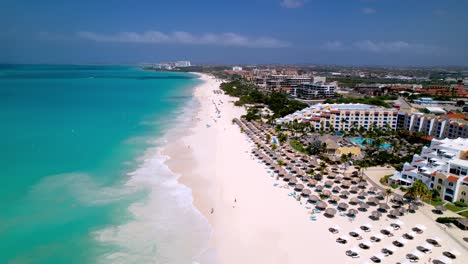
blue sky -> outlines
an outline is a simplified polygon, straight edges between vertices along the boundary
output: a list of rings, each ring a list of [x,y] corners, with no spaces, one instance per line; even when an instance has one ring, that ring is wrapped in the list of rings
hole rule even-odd
[[[0,0],[0,21],[2,28],[0,35],[0,62],[35,63],[133,63],[166,61],[186,59],[200,63],[305,63],[328,64],[378,65],[468,65],[468,1],[448,0],[251,0],[173,0],[169,1],[149,0],[80,1],[52,0],[33,1],[21,0]]]

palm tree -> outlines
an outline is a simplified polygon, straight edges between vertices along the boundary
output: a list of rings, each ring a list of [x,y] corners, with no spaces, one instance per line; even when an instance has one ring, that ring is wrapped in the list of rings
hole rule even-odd
[[[384,194],[386,197],[386,202],[388,205],[388,200],[391,195],[393,194],[393,190],[389,188],[388,188],[386,189],[385,190]]]
[[[422,197],[425,197],[429,192],[426,185],[419,179],[413,183],[413,184],[407,191],[406,195],[415,199]]]

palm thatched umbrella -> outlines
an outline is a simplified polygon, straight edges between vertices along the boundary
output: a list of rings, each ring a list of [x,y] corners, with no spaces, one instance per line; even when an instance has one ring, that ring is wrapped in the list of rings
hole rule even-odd
[[[392,217],[396,217],[400,216],[400,213],[396,210],[391,210],[388,215]]]
[[[314,195],[309,195],[309,196],[308,200],[312,202],[316,202],[320,200],[320,198],[318,196]]]
[[[332,195],[330,198],[332,201],[337,202],[340,200],[340,197],[336,196],[337,195]]]
[[[319,185],[317,187],[316,185],[315,191],[320,192],[323,190],[323,186]]]
[[[340,183],[341,182],[343,178],[341,176],[337,176],[336,178],[335,176],[334,182],[336,183]]]
[[[436,210],[442,212],[442,211],[446,211],[446,208],[444,206],[440,205],[439,205],[435,207]]]
[[[327,187],[331,187],[333,184],[333,182],[329,180],[325,181],[325,184],[323,184]]]
[[[418,209],[419,208],[415,205],[411,204],[412,205],[409,205],[408,209],[411,213],[412,212]]]
[[[309,179],[307,185],[310,187],[316,186],[317,182],[317,180],[313,179]]]
[[[360,183],[359,181],[358,187],[362,189],[367,188],[365,187],[369,184],[365,181],[361,181]]]
[[[300,184],[296,184],[295,188],[293,189],[297,191],[302,191],[304,189],[304,185]]]
[[[325,210],[325,214],[328,216],[333,217],[336,213],[337,212],[336,209],[332,208],[328,208]]]
[[[394,202],[403,202],[403,197],[398,195],[394,195],[392,199]]]
[[[309,189],[303,189],[302,191],[302,195],[305,196],[309,196],[311,194],[311,190]]]
[[[353,193],[357,193],[359,191],[358,187],[354,186],[350,188],[350,192]]]
[[[317,209],[322,210],[326,209],[328,205],[327,204],[326,202],[322,201],[318,201],[316,207]]]
[[[378,190],[378,188],[374,186],[373,186],[369,188],[369,191],[373,193],[376,193]]]
[[[369,204],[376,205],[380,202],[379,201],[378,199],[374,197],[372,197],[368,198],[368,201],[367,201]]]
[[[356,176],[352,176],[351,179],[350,179],[353,184],[358,184],[360,181],[362,179]]]
[[[351,186],[351,182],[347,180],[348,181],[345,181],[341,182],[342,187],[347,188],[349,188]]]
[[[378,211],[373,211],[371,214],[372,217],[376,219],[380,218],[382,215],[382,213]]]
[[[358,195],[358,197],[364,199],[364,197],[368,195],[367,192],[361,191]]]
[[[285,175],[283,179],[283,181],[288,182],[292,179],[292,176],[288,174],[289,175]]]
[[[339,194],[342,196],[346,197],[350,195],[349,191],[345,190],[344,190]]]
[[[386,210],[390,209],[390,205],[389,207],[386,203],[379,203],[379,208],[385,210]]]
[[[351,216],[358,214],[358,211],[355,209],[349,209],[348,211],[348,215],[352,215]]]
[[[359,205],[360,208],[367,209],[370,207],[368,204],[361,202]]]
[[[338,204],[338,208],[341,210],[345,210],[348,209],[349,205],[343,202]]]
[[[295,178],[291,178],[289,181],[289,185],[296,185],[298,182],[299,181]]]
[[[358,198],[357,197],[353,197],[351,198],[349,203],[354,205],[359,203],[360,202]]]
[[[331,191],[329,190],[323,190],[322,192],[322,196],[323,195],[328,197],[331,196]]]
[[[402,215],[407,212],[406,208],[400,207],[402,208],[398,208],[397,211]]]
[[[333,187],[332,191],[336,193],[337,193],[341,191],[341,188],[338,186],[334,186],[336,187]]]

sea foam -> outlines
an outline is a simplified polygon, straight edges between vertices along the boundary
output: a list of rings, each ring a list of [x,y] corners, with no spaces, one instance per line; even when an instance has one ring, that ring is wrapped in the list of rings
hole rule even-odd
[[[164,163],[170,158],[161,154],[162,149],[168,143],[168,139],[172,138],[180,131],[189,124],[196,102],[192,99],[182,110],[176,114],[177,118],[173,119],[171,126],[164,137],[156,139],[152,142],[152,146],[141,156],[136,160],[140,164],[138,168],[128,174],[130,179],[125,183],[125,187],[131,190],[137,190],[144,189],[147,193],[146,197],[130,205],[128,209],[132,217],[132,221],[121,225],[108,227],[93,233],[94,237],[100,242],[115,246],[119,249],[100,258],[101,263],[179,263],[183,264],[192,263],[215,263],[215,252],[208,250],[208,243],[210,238],[211,228],[206,219],[193,205],[191,190],[177,181],[179,176],[175,174]]]

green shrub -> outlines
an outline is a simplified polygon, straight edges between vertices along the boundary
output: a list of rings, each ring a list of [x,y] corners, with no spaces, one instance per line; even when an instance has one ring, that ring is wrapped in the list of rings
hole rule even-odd
[[[400,189],[401,191],[406,192],[407,190],[408,189],[404,187],[400,187]]]
[[[458,201],[454,202],[455,205],[459,207],[468,207],[468,204],[464,203],[460,201]]]
[[[398,185],[396,184],[391,184],[390,186],[394,189],[398,188]]]
[[[439,197],[437,197],[432,199],[434,200],[432,201],[436,202],[440,202],[443,200]]]
[[[392,178],[392,175],[385,175],[384,177],[380,178],[379,182],[383,185],[387,186],[388,185],[388,181],[391,176]]]
[[[460,218],[458,217],[440,217],[436,219],[436,222],[445,224],[446,223],[452,223],[456,221],[456,220]]]

